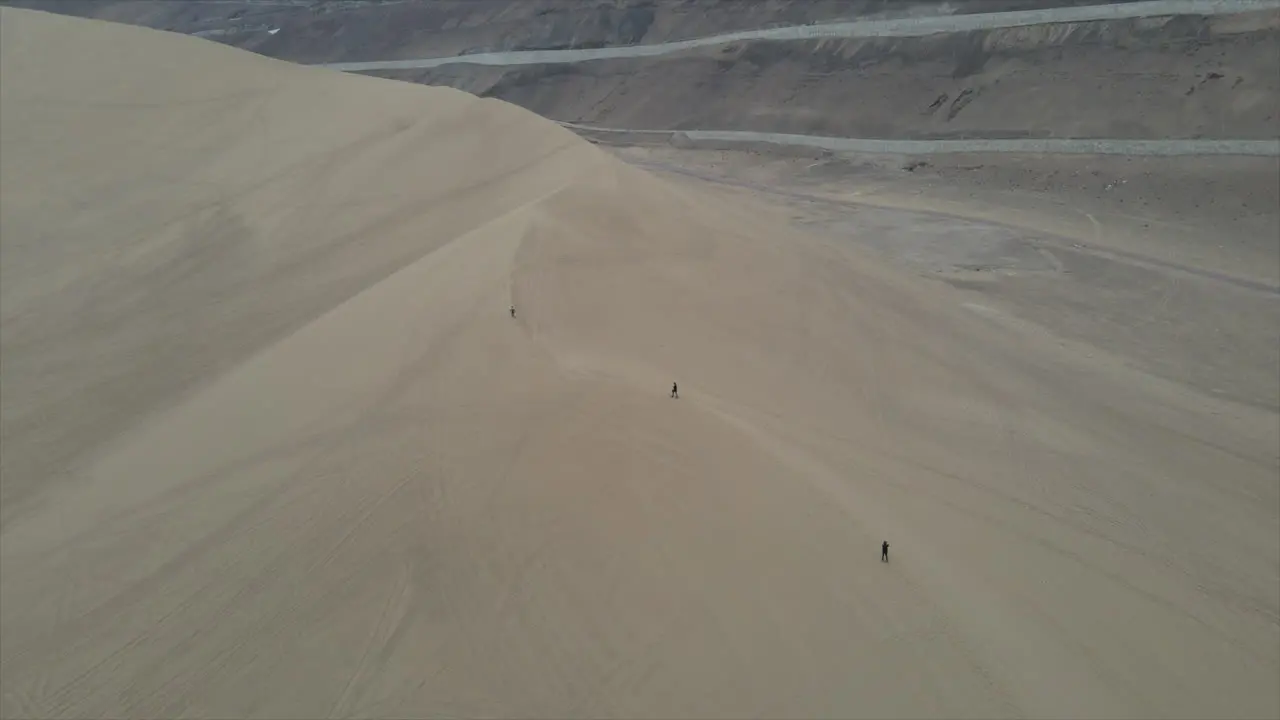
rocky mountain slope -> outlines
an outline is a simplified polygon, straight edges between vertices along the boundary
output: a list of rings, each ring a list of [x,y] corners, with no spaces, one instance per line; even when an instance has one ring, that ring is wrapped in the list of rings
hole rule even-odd
[[[1009,10],[1099,4],[1123,4],[1137,0],[772,0],[763,3],[725,0],[235,0],[169,2],[152,0],[4,0],[4,4],[199,35],[274,57],[309,63],[373,60],[504,50],[593,47],[669,41],[737,30],[838,20],[991,12]]]
[[[1031,137],[1169,138],[1271,138],[1280,136],[1280,12],[1248,16],[1182,17],[1078,23],[943,34],[930,37],[741,43],[654,58],[603,60],[584,63],[512,67],[447,66],[426,70],[376,71],[383,76],[454,87],[513,102],[558,120],[621,128],[751,130],[870,138]]]

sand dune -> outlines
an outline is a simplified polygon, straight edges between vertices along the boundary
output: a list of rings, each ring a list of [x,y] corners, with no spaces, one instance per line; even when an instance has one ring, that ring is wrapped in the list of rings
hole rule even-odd
[[[957,301],[958,295],[791,230],[762,205],[695,183],[662,180],[619,162],[560,127],[516,107],[455,92],[294,66],[189,37],[4,8],[0,13],[0,357],[3,512],[0,530],[0,713],[7,717],[427,717],[998,717],[1275,717],[1280,711],[1280,526],[1276,414],[1206,397]],[[880,540],[892,543],[892,563],[879,562]]]

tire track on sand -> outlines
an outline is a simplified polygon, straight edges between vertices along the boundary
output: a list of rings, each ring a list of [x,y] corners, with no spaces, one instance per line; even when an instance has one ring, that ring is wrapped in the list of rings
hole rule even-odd
[[[327,713],[328,717],[346,716],[356,710],[352,705],[352,698],[359,682],[368,676],[370,669],[370,658],[376,655],[382,657],[395,639],[403,631],[409,612],[413,586],[410,565],[402,560],[397,567],[395,581],[388,593],[382,611],[367,638],[356,666],[342,690]]]

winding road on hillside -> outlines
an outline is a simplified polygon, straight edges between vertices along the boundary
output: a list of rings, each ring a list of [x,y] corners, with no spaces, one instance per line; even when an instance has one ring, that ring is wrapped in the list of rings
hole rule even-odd
[[[562,126],[595,140],[627,144],[635,139],[654,140],[696,145],[779,145],[814,148],[835,153],[860,154],[910,155],[961,153],[1027,153],[1156,156],[1217,155],[1280,156],[1280,140],[1186,139],[1172,140],[1067,138],[922,140],[866,139],[750,131],[682,130],[633,130],[606,128],[561,122]]]
[[[701,47],[756,40],[790,41],[826,38],[893,37],[918,37],[932,34],[1062,23],[1185,15],[1216,15],[1280,9],[1280,0],[1149,0],[1121,5],[1101,5],[993,13],[834,22],[733,32],[671,42],[584,49],[493,52],[428,58],[324,64],[320,67],[352,72],[380,70],[428,69],[451,64],[469,64],[499,66],[574,63],[595,60],[660,56]]]

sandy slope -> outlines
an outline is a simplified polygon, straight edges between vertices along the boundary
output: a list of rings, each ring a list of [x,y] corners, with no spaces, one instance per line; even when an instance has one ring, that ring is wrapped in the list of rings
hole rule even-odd
[[[8,9],[0,11],[0,354],[3,524],[0,528],[0,712],[5,716],[335,716],[1274,717],[1279,711],[1280,527],[1276,414],[1207,398],[957,303],[958,294],[892,272],[848,249],[795,234],[766,210],[692,182],[666,182],[617,162],[565,130],[511,106],[452,92],[281,64],[205,41]],[[877,561],[882,537],[893,543],[893,563]]]

